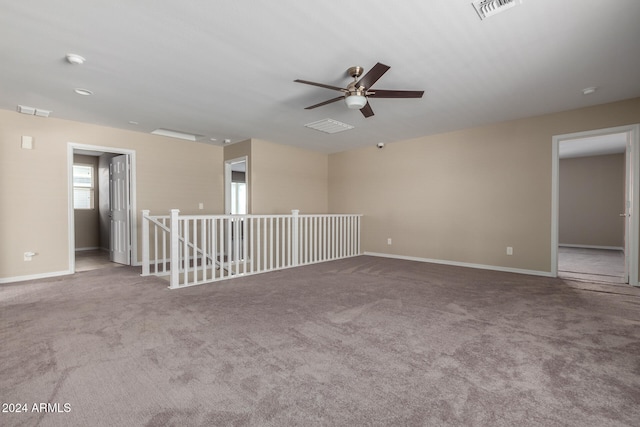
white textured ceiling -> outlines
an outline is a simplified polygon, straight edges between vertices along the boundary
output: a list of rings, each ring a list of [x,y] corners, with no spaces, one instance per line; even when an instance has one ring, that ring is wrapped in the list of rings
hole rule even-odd
[[[640,96],[640,0],[526,0],[520,5],[481,22],[469,0],[408,0],[393,2],[382,0],[265,1],[163,0],[0,0],[0,108],[14,110],[18,104],[54,111],[50,116],[143,132],[166,128],[205,136],[199,142],[220,144],[226,137],[235,142],[249,138],[258,138],[330,153],[368,145],[604,103]],[[344,87],[350,80],[345,69],[356,64],[369,70],[378,61],[392,67],[373,87],[380,89],[426,90],[423,99],[371,99],[375,116],[368,118],[338,102],[309,111],[303,108],[340,94],[329,90],[292,82],[298,78]],[[305,128],[303,124],[329,118],[356,126],[353,130],[331,135]],[[66,53],[76,53],[88,59],[84,65],[74,66],[64,60]],[[95,95],[85,98],[74,93],[74,87],[92,90]],[[580,90],[594,85],[600,89],[586,97]]]

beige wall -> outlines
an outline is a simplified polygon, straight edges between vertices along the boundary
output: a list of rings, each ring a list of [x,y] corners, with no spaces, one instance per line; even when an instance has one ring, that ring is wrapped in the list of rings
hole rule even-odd
[[[178,208],[183,213],[223,213],[223,148],[211,145],[184,141],[138,132],[134,132],[50,118],[42,118],[0,109],[0,237],[0,280],[4,278],[50,274],[67,271],[69,264],[68,223],[68,183],[67,142],[135,150],[137,161],[137,222],[140,223],[140,210],[147,209],[156,214],[167,214],[171,208]],[[34,150],[25,150],[20,147],[21,134],[34,137]],[[31,262],[22,261],[25,250],[39,253]],[[197,210],[200,202],[204,203],[205,210]]]
[[[254,139],[236,147],[250,152],[251,201],[254,213],[285,213],[299,208],[302,213],[363,213],[363,250],[370,252],[538,271],[550,271],[552,135],[556,135],[635,123],[640,122],[640,98],[631,100],[392,143],[380,151],[373,140],[370,147],[328,155]],[[224,211],[223,183],[226,148],[51,118],[40,118],[0,109],[0,279],[59,273],[68,270],[68,185],[67,142],[135,150],[137,159],[137,217],[140,222],[140,209],[150,209],[153,214],[163,214],[176,207],[186,214],[209,213],[218,214]],[[20,149],[20,135],[35,137],[35,150]],[[24,251],[38,252],[31,262],[23,262]],[[514,256],[505,255],[505,246],[514,246]],[[393,238],[393,245],[387,246],[387,238]],[[238,156],[230,149],[229,158]],[[201,201],[206,209],[197,210]]]
[[[322,213],[328,212],[328,155],[256,139],[252,139],[249,179],[251,188],[251,199],[252,213],[267,214],[285,214],[290,213],[292,209],[299,209],[301,214]]]
[[[98,170],[98,157],[81,155],[74,155],[74,164],[92,165],[94,170],[94,209],[82,209],[74,210],[74,223],[75,245],[76,250],[80,249],[95,248],[100,247],[99,199]]]
[[[624,247],[624,219],[618,215],[624,212],[625,166],[625,156],[621,154],[563,159],[559,161],[559,243],[571,245],[615,247]]]
[[[551,225],[552,137],[556,135],[637,123],[640,122],[640,97],[631,100],[430,136],[387,144],[384,149],[376,149],[374,140],[369,147],[329,155],[329,208],[331,212],[355,212],[363,214],[363,247],[364,251],[455,262],[546,272],[551,270]],[[512,256],[506,256],[506,246],[515,248]],[[387,245],[387,238],[393,238],[391,246]]]

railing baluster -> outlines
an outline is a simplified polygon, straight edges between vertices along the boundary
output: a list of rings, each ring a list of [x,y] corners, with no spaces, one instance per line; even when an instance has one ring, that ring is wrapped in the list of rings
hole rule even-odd
[[[249,251],[248,255],[249,259],[249,273],[253,273],[255,271],[254,260],[254,218],[249,216],[248,221],[249,226],[248,233],[248,239],[249,247],[248,251]]]
[[[216,274],[217,268],[216,270],[217,252],[217,219],[213,218],[211,221],[210,231],[211,235],[210,234],[211,248],[211,268],[212,280],[216,280]]]
[[[179,210],[175,209],[171,210],[170,225],[170,230],[171,250],[170,254],[171,258],[170,265],[171,272],[170,283],[170,288],[176,289],[179,285],[179,253],[180,249],[179,242]]]
[[[280,220],[279,218],[275,218],[276,227],[275,232],[276,239],[275,242],[275,260],[276,268],[281,268],[280,261],[280,244],[281,238],[279,237],[280,235]]]
[[[224,238],[225,219],[221,218],[219,222],[219,248],[220,254],[219,258],[220,272],[220,276],[222,280],[225,275],[225,256],[226,256],[224,244],[225,239]]]
[[[262,272],[261,255],[262,242],[261,223],[262,219],[259,217],[257,218],[256,219],[257,223],[256,236],[256,252],[257,250],[256,257],[257,272]]]
[[[231,216],[227,221],[226,237],[227,235],[227,245],[226,249],[227,253],[227,265],[228,269],[227,271],[229,275],[233,274],[233,259],[234,255],[233,250],[232,231],[233,223],[233,219]]]
[[[291,216],[286,218],[287,230],[287,266],[291,266],[292,264],[292,230],[291,226],[292,220]]]
[[[291,249],[292,255],[292,265],[296,267],[299,263],[299,210],[292,210],[292,219],[291,217],[292,224],[291,245],[292,245]]]
[[[273,217],[270,216],[269,219],[269,265],[268,269],[271,270],[273,269],[273,238]]]

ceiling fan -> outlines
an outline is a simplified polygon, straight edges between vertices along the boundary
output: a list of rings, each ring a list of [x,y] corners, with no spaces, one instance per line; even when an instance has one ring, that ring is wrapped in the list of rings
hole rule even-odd
[[[377,90],[371,89],[371,86],[391,68],[383,63],[377,63],[374,67],[359,80],[357,79],[363,74],[364,68],[357,66],[351,67],[346,71],[354,80],[345,88],[298,79],[294,80],[296,82],[325,88],[338,91],[345,93],[341,96],[304,108],[307,109],[312,109],[344,99],[349,109],[359,109],[366,118],[374,115],[373,111],[368,101],[368,98],[421,98],[425,91],[383,90]]]

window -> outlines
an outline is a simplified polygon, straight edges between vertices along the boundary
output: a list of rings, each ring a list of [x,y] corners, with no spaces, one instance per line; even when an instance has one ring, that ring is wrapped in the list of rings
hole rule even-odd
[[[94,168],[92,165],[74,164],[73,167],[73,188],[74,192],[73,197],[74,205],[74,209],[94,209]]]

